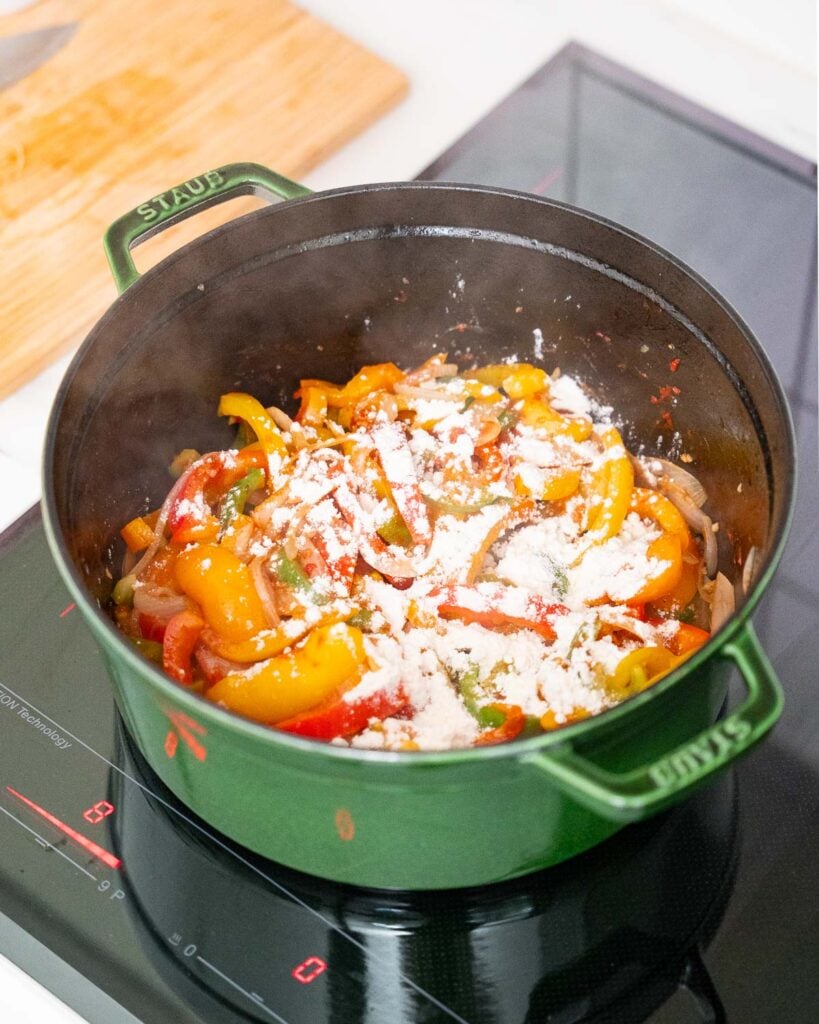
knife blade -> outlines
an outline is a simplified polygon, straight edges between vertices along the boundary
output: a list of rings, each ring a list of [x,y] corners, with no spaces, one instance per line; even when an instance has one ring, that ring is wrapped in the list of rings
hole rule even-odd
[[[36,70],[63,48],[75,33],[79,23],[73,22],[0,38],[0,90],[18,82]]]

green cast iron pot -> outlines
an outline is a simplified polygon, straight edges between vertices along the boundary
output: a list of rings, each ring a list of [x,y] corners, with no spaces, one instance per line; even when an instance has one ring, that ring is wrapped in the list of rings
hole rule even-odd
[[[795,446],[785,399],[768,360],[738,316],[694,273],[651,243],[600,218],[552,201],[492,188],[429,183],[362,186],[315,194],[255,164],[222,166],[155,197],[113,224],[105,246],[121,295],[78,350],[51,411],[45,459],[44,505],[47,534],[57,565],[103,652],[125,724],[150,765],[182,801],[227,836],[276,861],[333,880],[376,887],[420,889],[475,885],[507,879],[563,860],[685,797],[750,749],[771,728],[782,710],[782,691],[748,620],[781,555],[793,500]],[[438,349],[463,365],[516,357],[575,374],[596,397],[623,414],[625,443],[659,455],[689,453],[720,526],[720,565],[733,580],[751,547],[757,549],[755,576],[737,611],[702,650],[652,688],[601,715],[553,733],[497,746],[454,751],[393,753],[347,749],[285,735],[233,715],[172,683],[119,635],[106,610],[122,552],[117,530],[131,517],[161,503],[169,487],[168,462],[184,446],[205,451],[230,445],[231,431],[215,414],[219,393],[241,389],[288,409],[301,376],[345,380],[364,364],[390,360],[413,367]],[[189,244],[140,277],[129,255],[135,242],[207,206],[250,192],[290,201],[245,215]],[[741,703],[718,720],[732,665],[745,681]]]

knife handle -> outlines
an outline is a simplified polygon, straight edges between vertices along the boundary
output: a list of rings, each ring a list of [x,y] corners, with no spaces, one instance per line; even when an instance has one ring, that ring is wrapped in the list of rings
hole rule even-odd
[[[122,216],[112,223],[105,233],[103,244],[116,286],[120,295],[141,277],[131,257],[131,248],[168,227],[210,207],[242,195],[253,194],[275,201],[291,199],[311,194],[306,187],[256,163],[232,163],[203,173],[153,197]]]

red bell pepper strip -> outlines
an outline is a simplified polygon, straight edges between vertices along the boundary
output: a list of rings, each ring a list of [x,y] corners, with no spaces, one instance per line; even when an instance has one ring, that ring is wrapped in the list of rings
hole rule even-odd
[[[335,738],[353,735],[366,727],[372,718],[381,720],[399,712],[408,704],[408,698],[400,684],[394,691],[381,690],[358,701],[348,701],[335,695],[318,707],[276,724],[276,728],[297,735],[329,741]]]
[[[139,613],[137,620],[141,636],[143,639],[156,642],[162,644],[164,639],[167,623],[163,620],[155,616],[144,613]]]
[[[679,622],[678,629],[664,644],[672,653],[678,656],[689,655],[693,653],[710,640],[711,634],[707,631],[691,624]],[[649,622],[653,625],[660,625],[663,620],[650,618]]]
[[[183,544],[214,539],[218,535],[220,527],[219,519],[212,513],[206,491],[222,494],[254,468],[267,470],[267,455],[261,446],[252,445],[239,451],[220,451],[208,453],[192,466],[169,511],[167,522],[174,542]]]
[[[183,685],[190,686],[193,681],[191,658],[205,624],[204,620],[193,612],[187,610],[173,615],[166,625],[163,643],[163,666],[165,673]]]
[[[438,602],[438,615],[445,619],[457,619],[467,624],[477,623],[487,628],[507,632],[511,629],[532,629],[548,642],[553,642],[556,636],[552,620],[557,616],[568,613],[569,609],[564,605],[557,603],[548,603],[538,595],[530,595],[524,605],[523,614],[517,614],[508,607],[510,589],[499,585],[492,589],[453,585],[430,592],[430,598]]]

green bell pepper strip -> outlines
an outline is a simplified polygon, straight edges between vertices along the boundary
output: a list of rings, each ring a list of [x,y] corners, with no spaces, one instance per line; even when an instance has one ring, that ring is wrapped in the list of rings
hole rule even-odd
[[[275,558],[275,571],[277,579],[286,586],[301,593],[316,605],[325,605],[330,598],[316,587],[311,579],[297,561],[289,557],[281,550]]]
[[[149,640],[143,638],[131,637],[130,640],[141,653],[150,660],[160,665],[163,663],[163,645],[155,641]]]
[[[264,474],[261,469],[253,468],[226,492],[221,504],[219,520],[220,524],[219,538],[221,538],[239,514],[243,513],[248,497],[252,492],[260,487],[264,481]]]
[[[112,594],[112,598],[115,604],[122,606],[133,607],[135,577],[131,573],[120,579],[114,587]]]
[[[399,513],[395,512],[385,523],[378,527],[376,531],[383,541],[389,545],[397,545],[406,548],[411,547],[413,542],[411,534],[403,519]]]

